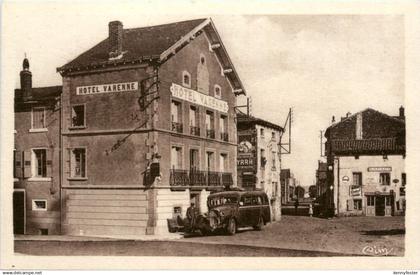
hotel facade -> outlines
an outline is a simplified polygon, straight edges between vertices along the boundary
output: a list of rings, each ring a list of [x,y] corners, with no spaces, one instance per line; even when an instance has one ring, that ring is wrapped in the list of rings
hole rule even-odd
[[[223,190],[237,185],[236,173],[237,139],[234,108],[237,96],[246,93],[211,19],[200,19],[142,28],[124,29],[120,21],[109,22],[108,37],[57,70],[62,75],[63,83],[58,97],[59,107],[55,121],[58,128],[54,132],[48,127],[48,133],[54,134],[54,161],[45,160],[56,168],[54,173],[55,200],[52,207],[59,229],[50,232],[74,235],[117,235],[168,234],[167,220],[179,215],[184,215],[191,202],[195,202],[201,212],[207,211],[206,198],[211,191]],[[47,200],[47,193],[39,198]],[[27,181],[26,176],[21,176],[22,181]],[[40,226],[35,225],[32,233]],[[38,163],[45,163],[42,158]],[[17,138],[20,132],[17,128]]]

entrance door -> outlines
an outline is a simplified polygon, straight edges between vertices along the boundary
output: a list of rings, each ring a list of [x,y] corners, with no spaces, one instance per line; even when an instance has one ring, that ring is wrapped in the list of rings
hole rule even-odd
[[[14,191],[13,194],[13,222],[14,234],[25,234],[25,192],[23,191]]]
[[[375,204],[376,202],[375,208],[375,212],[376,216],[385,216],[385,196],[376,196]]]

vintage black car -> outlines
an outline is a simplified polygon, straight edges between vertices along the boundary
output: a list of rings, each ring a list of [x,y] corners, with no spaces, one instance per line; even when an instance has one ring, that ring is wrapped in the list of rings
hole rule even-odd
[[[224,192],[220,192],[209,195],[207,202],[209,212],[205,216],[198,218],[199,224],[196,226],[205,234],[211,233],[220,230],[224,230],[230,235],[234,235],[239,227],[253,227],[257,230],[261,230],[262,226],[271,221],[271,215],[268,197],[264,191],[226,191]]]

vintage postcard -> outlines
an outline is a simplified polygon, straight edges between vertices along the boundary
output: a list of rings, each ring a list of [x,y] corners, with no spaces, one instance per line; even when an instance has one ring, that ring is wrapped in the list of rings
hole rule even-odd
[[[216,269],[297,269],[377,269],[408,270],[417,268],[419,192],[418,145],[419,122],[418,75],[419,3],[414,1],[388,2],[316,2],[308,3],[243,1],[242,5],[235,2],[125,2],[10,2],[3,3],[1,30],[2,71],[1,92],[1,229],[3,269]]]

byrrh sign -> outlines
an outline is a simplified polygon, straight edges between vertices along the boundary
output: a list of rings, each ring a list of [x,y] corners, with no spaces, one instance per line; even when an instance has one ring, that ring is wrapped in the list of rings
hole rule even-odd
[[[171,93],[172,97],[187,101],[196,104],[222,112],[227,113],[228,111],[228,102],[203,94],[191,89],[189,89],[173,83],[170,88]]]
[[[79,95],[86,95],[97,94],[106,93],[121,92],[125,92],[134,91],[138,90],[138,82],[128,82],[126,83],[122,83],[104,84],[100,85],[82,86],[78,86],[76,89],[76,94]]]

